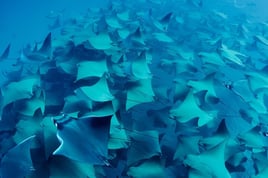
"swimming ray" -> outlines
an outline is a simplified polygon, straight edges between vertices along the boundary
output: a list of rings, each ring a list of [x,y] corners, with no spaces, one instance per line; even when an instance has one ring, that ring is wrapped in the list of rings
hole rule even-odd
[[[249,85],[249,81],[245,79],[243,79],[236,81],[232,82],[231,86],[231,90],[233,91],[242,98],[245,102],[249,102],[254,100],[254,95],[251,90]]]
[[[262,72],[249,72],[245,74],[247,75],[246,76],[248,80],[249,84],[250,90],[252,90],[253,94],[256,94],[263,91],[264,89],[265,91],[268,87],[268,83],[267,74]]]
[[[72,75],[76,75],[77,71],[77,66],[76,66],[79,61],[77,58],[71,57],[64,61],[59,61],[61,60],[56,61],[56,66],[65,73],[68,74]]]
[[[266,94],[262,93],[258,93],[252,98],[253,99],[248,102],[251,107],[251,108],[255,109],[253,110],[260,114],[264,114],[267,113],[267,109],[268,109],[266,105],[265,104],[265,100],[264,95]]]
[[[115,150],[125,148],[129,147],[130,141],[129,137],[126,132],[123,128],[120,128],[124,126],[119,122],[119,121],[116,115],[113,115],[111,119],[110,133],[108,145],[108,149]]]
[[[83,113],[93,108],[92,104],[93,105],[92,101],[87,99],[83,98],[83,94],[82,96],[78,95],[70,95],[64,98],[64,105],[62,111],[67,114],[73,117],[77,118],[78,116],[81,112]]]
[[[80,117],[82,119],[89,116],[100,117],[102,117],[115,114],[119,108],[118,109],[118,104],[116,99],[113,99],[115,100],[104,102],[93,102],[92,104],[92,108],[90,110],[80,111],[78,114]]]
[[[229,49],[227,46],[223,45],[222,45],[221,49],[220,47],[221,54],[223,57],[241,66],[245,66],[245,65],[242,60],[243,59],[241,59],[237,56],[245,57],[243,58],[247,58],[247,56],[239,52]]]
[[[228,145],[230,148],[231,142],[232,141],[229,137],[228,129],[226,127],[226,121],[224,120],[222,120],[219,124],[217,128],[215,128],[213,129],[217,129],[213,131],[213,135],[207,134],[209,135],[202,138],[200,138],[199,142],[198,142],[200,146],[200,150],[205,149],[212,149],[219,144],[223,142],[227,139],[228,139],[227,143],[227,147]],[[226,156],[227,156],[227,152],[230,150],[226,150],[225,155]]]
[[[225,166],[225,158],[224,153],[226,145],[226,141],[224,141],[213,148],[205,151],[199,155],[189,154],[184,161],[184,163],[190,166],[190,167],[199,171],[203,174],[208,175],[212,177],[216,177],[231,178],[230,174]]]
[[[106,17],[105,19],[107,24],[112,28],[115,29],[120,29],[124,27],[122,25],[115,16],[112,17],[111,15],[110,17]]]
[[[128,135],[131,137],[131,144],[129,149],[127,153],[128,157],[127,161],[127,165],[131,166],[132,165],[139,162],[140,161],[152,158],[154,156],[158,156],[162,153],[161,152],[159,141],[159,135],[157,131],[152,130],[149,130],[145,131],[138,131],[132,132]]]
[[[40,86],[40,80],[39,76],[30,76],[32,77],[28,77],[24,78],[17,82],[13,82],[2,88],[1,89],[2,97],[3,95],[2,107],[5,107],[6,105],[21,99],[28,99],[32,97],[33,95],[33,91],[34,87],[39,86]]]
[[[147,63],[146,56],[146,52],[144,51],[142,51],[136,59],[132,61],[132,72],[134,76],[138,79],[146,79],[151,77],[151,73],[149,67]]]
[[[214,83],[214,74],[209,74],[203,79],[197,81],[193,81],[193,80],[188,81],[187,85],[193,87],[195,93],[202,91],[206,91],[205,98],[205,100],[207,103],[216,102],[218,101],[218,98],[215,91],[214,86],[217,83]]]
[[[242,140],[243,140],[243,143],[247,146],[251,148],[257,149],[259,148],[263,148],[268,146],[268,141],[267,143],[266,137],[265,137],[262,135],[261,134],[257,127],[253,128],[247,132],[246,133],[242,133],[237,137]]]
[[[125,39],[130,35],[130,31],[128,29],[122,28],[124,29],[118,29],[117,32],[120,38],[120,39],[124,40]]]
[[[108,69],[107,67],[106,60],[102,60],[98,61],[83,61],[77,64],[77,74],[76,81],[83,79],[85,79],[91,77],[101,77],[106,73],[108,73]]]
[[[89,37],[89,42],[92,46],[93,47],[98,50],[107,50],[113,47],[112,43],[113,43],[108,33],[100,33],[100,34]]]
[[[9,68],[14,61],[3,52],[8,60],[2,60],[3,76],[6,80],[1,82],[0,109],[2,117],[0,121],[0,154],[3,158],[10,148],[30,136],[36,135],[29,152],[20,152],[10,167],[14,172],[25,156],[30,154],[35,170],[29,177],[76,177],[81,178],[90,177],[136,177],[141,178],[164,177],[260,177],[264,175],[268,164],[266,151],[268,131],[267,120],[268,103],[267,56],[267,25],[245,14],[239,15],[233,12],[224,14],[216,10],[206,8],[207,4],[200,0],[163,1],[159,0],[144,0],[134,1],[110,0],[110,6],[88,9],[85,14],[76,15],[64,20],[63,26],[54,33],[60,34],[52,38],[50,32],[43,42],[25,48],[14,68]],[[15,177],[25,177],[29,175],[17,176],[12,172]],[[0,160],[0,173],[3,167]]]
[[[24,139],[29,137],[33,135],[37,135],[41,130],[40,123],[41,119],[37,117],[25,117],[21,116],[19,121],[16,125],[16,132],[13,136],[12,138],[16,144],[17,144],[24,140]]]
[[[178,141],[179,139],[178,143],[176,151],[175,151],[173,159],[176,160],[183,161],[188,154],[200,154],[199,144],[201,137],[202,136],[179,136]]]
[[[194,119],[198,118],[198,124],[196,124],[200,127],[203,126],[213,120],[214,117],[210,114],[200,108],[196,102],[196,100],[194,96],[193,91],[189,91],[189,92],[183,102],[178,106],[170,110],[170,117],[174,118],[180,122],[183,123],[188,122]]]
[[[185,81],[181,79],[175,79],[174,82],[173,92],[174,92],[173,96],[173,100],[176,101],[180,100],[184,100],[187,95],[188,94],[190,89],[187,85],[186,81]]]
[[[130,13],[129,15],[130,11],[126,10],[124,11],[123,11],[119,13],[116,14],[119,19],[126,22],[129,21],[130,21]]]
[[[147,79],[141,79],[135,82],[135,86],[134,86],[127,91],[126,109],[127,110],[128,110],[133,107],[139,104],[144,103],[150,102],[154,101],[154,97],[155,95],[153,89],[152,90],[151,79],[149,78]]]
[[[102,76],[97,83],[91,86],[84,86],[77,89],[76,92],[82,92],[85,96],[94,101],[101,102],[110,101],[115,98],[114,97],[110,92],[109,87],[107,83],[107,80],[105,76]]]
[[[15,101],[14,105],[14,109],[20,114],[24,116],[33,117],[39,109],[42,115],[44,115],[45,109],[45,95],[43,90],[39,89],[38,88],[35,92],[34,90],[33,96],[29,99],[24,99],[16,101]]]
[[[99,165],[108,165],[107,159],[108,155],[108,146],[110,125],[110,121],[112,116],[107,116],[105,117],[90,117],[76,120],[71,118],[65,121],[60,122],[60,120],[56,121],[57,130],[57,136],[61,144],[53,153],[55,155],[62,155],[73,160],[90,164]]]
[[[6,178],[26,177],[33,169],[31,157],[30,152],[31,143],[35,136],[32,136],[27,138],[12,148],[2,157],[1,164],[0,173],[1,177]]]

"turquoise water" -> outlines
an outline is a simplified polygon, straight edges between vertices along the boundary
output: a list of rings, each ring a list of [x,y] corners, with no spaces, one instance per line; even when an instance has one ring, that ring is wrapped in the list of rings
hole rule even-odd
[[[266,13],[267,1],[239,0],[214,1],[210,0],[153,0],[73,1],[69,0],[63,1],[2,0],[0,4],[0,138],[0,178],[128,178],[178,178],[182,177],[199,178],[215,177],[220,178],[264,178],[268,176],[268,161],[267,157],[268,135],[267,119],[268,99],[267,61],[268,55],[268,13]]]

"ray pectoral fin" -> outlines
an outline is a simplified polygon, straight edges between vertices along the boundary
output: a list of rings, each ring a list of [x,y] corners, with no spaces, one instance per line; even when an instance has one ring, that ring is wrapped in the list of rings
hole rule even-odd
[[[192,168],[193,168],[201,172],[201,174],[208,175],[214,177],[219,177],[230,178],[231,176],[225,166],[224,152],[226,145],[226,140],[215,147],[202,153],[199,155],[188,155],[184,162]]]
[[[90,44],[96,49],[99,50],[106,50],[112,48],[112,41],[108,33],[102,33],[94,36],[92,36],[88,39]]]
[[[55,155],[62,155],[74,160],[82,162],[91,164],[102,165],[107,164],[106,160],[108,155],[108,139],[109,135],[110,125],[111,116],[104,117],[94,117],[82,118],[78,120],[71,120],[66,123],[58,123],[58,131],[57,136],[61,144],[54,152]]]
[[[151,79],[149,78],[147,79],[143,79],[136,82],[137,84],[137,86],[133,86],[135,87],[129,89],[127,93],[126,107],[126,111],[127,110],[139,104],[144,103],[150,102],[154,101],[154,97],[155,95],[153,89],[152,90]]]
[[[192,91],[190,91],[187,96],[181,104],[176,108],[171,109],[170,112],[170,116],[173,117],[177,118],[178,121],[182,123],[188,122],[193,119],[198,118],[198,126],[200,127],[208,123],[213,120],[213,116],[212,116],[205,111],[201,109],[200,108],[197,104]]]
[[[103,60],[99,61],[84,61],[77,64],[77,68],[78,72],[77,71],[77,76],[76,80],[79,81],[77,80],[85,79],[91,77],[101,77],[106,73],[108,72],[107,63],[106,65],[106,60]]]
[[[1,174],[1,177],[6,178],[23,177],[27,176],[32,170],[33,166],[32,167],[32,162],[30,152],[31,143],[35,136],[32,136],[24,140],[14,147],[9,150],[3,157],[1,161],[1,166],[0,170]]]
[[[8,44],[6,48],[3,52],[1,56],[0,55],[0,59],[4,59],[8,58],[10,50],[11,44]]]
[[[87,97],[94,101],[101,102],[110,101],[115,98],[114,97],[110,92],[105,76],[102,76],[97,83],[91,86],[84,86],[79,88],[78,91],[81,91]]]
[[[39,52],[44,53],[49,53],[51,50],[51,44],[52,46],[51,41],[51,32],[49,33],[48,34],[43,42],[43,43],[40,49],[39,48]]]

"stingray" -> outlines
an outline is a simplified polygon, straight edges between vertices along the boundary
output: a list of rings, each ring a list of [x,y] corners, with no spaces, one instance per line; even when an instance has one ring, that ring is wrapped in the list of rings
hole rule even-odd
[[[114,97],[110,92],[109,86],[108,85],[107,80],[105,76],[102,76],[96,84],[89,86],[83,86],[77,89],[76,92],[82,92],[80,93],[86,95],[84,96],[94,101],[101,102],[110,101],[115,98]]]
[[[267,75],[266,73],[258,72],[247,72],[246,76],[247,76],[248,81],[250,90],[254,93],[252,94],[256,94],[265,90],[268,88],[268,82]]]
[[[132,63],[132,72],[134,76],[138,79],[146,79],[151,77],[150,72],[151,74],[150,69],[147,63],[146,56],[146,52],[144,51],[142,51],[139,55]]]
[[[118,28],[117,33],[121,40],[125,40],[130,34],[130,33],[129,29],[128,29],[122,28],[124,29],[119,29]]]
[[[31,157],[30,152],[31,143],[33,140],[35,136],[32,136],[27,138],[12,148],[3,156],[1,160],[0,173],[1,177],[6,178],[15,178],[24,177],[28,175],[33,169]]]
[[[30,117],[34,117],[34,116],[38,111],[39,110],[42,115],[44,114],[45,110],[45,95],[44,91],[40,89],[36,89],[33,93],[33,96],[29,99],[25,99],[19,100],[14,102],[14,108],[19,114]]]
[[[200,154],[196,155],[192,154],[187,155],[186,160],[185,158],[184,163],[188,165],[192,168],[197,170],[202,174],[206,175],[210,177],[218,177],[231,178],[230,174],[225,166],[225,160],[224,153],[226,145],[226,141],[223,141],[223,142],[219,144],[213,148],[205,151]]]
[[[254,149],[265,148],[268,146],[267,138],[262,135],[261,134],[258,128],[259,127],[255,127],[253,128],[247,132],[243,133],[238,136],[238,138],[240,138],[246,146]]]
[[[108,147],[109,135],[111,116],[107,116],[105,117],[90,117],[76,120],[76,119],[69,118],[69,119],[61,122],[60,120],[55,120],[57,128],[57,136],[61,144],[53,153],[55,155],[62,155],[73,160],[90,164],[99,165],[105,165],[110,164],[107,162],[108,152]]]
[[[77,64],[77,74],[76,81],[81,80],[79,79],[84,79],[92,77],[101,77],[106,73],[108,73],[108,69],[107,67],[106,60],[101,60],[99,61],[84,61]]]
[[[130,88],[127,92],[126,106],[126,110],[128,110],[133,107],[139,104],[144,103],[150,102],[154,101],[154,97],[155,95],[153,89],[152,90],[151,79],[149,78],[147,79],[142,79],[138,81],[135,82],[134,86]]]
[[[119,29],[123,28],[122,24],[118,21],[117,17],[112,15],[112,16],[107,17],[105,18],[106,22],[111,28],[115,29]]]
[[[183,161],[188,154],[200,154],[199,141],[200,143],[201,136],[179,136],[178,141],[178,145],[176,147],[176,151],[175,151],[173,159],[176,160]]]
[[[65,113],[72,116],[73,117],[77,118],[79,113],[81,112],[85,112],[91,109],[92,109],[93,102],[90,100],[84,98],[83,95],[81,97],[78,93],[77,95],[70,95],[64,98],[64,106],[62,110]]]
[[[214,88],[214,84],[215,86],[216,84],[214,81],[214,74],[209,74],[211,75],[207,75],[204,79],[196,81],[191,80],[189,81],[188,81],[187,85],[192,87],[194,89],[194,93],[196,93],[202,91],[206,91],[205,97],[205,101],[208,103],[217,103],[219,99],[218,98]]]
[[[179,122],[184,123],[188,122],[194,119],[198,118],[198,124],[196,124],[200,127],[203,126],[213,120],[214,116],[213,115],[208,113],[200,108],[197,103],[195,97],[193,93],[193,91],[189,91],[186,97],[182,103],[178,106],[173,107],[170,111],[170,117],[177,119]]]
[[[112,43],[113,43],[108,33],[99,33],[99,34],[89,37],[88,42],[89,40],[89,42],[92,46],[94,48],[98,50],[107,50],[111,48],[112,48]]]
[[[17,82],[12,82],[10,83],[6,86],[1,89],[1,92],[3,97],[3,101],[2,105],[4,106],[18,100],[27,98],[31,98],[33,95],[33,91],[34,87],[39,86],[40,86],[40,78],[37,76],[32,76],[24,78]]]
[[[132,131],[129,135],[131,138],[131,144],[129,149],[128,150],[127,154],[128,156],[127,161],[127,165],[132,166],[130,165],[134,165],[140,161],[149,159],[155,156],[159,156],[161,154],[161,150],[159,142],[159,135],[157,131],[152,130],[149,130],[145,131]]]
[[[81,116],[80,118],[84,118],[89,116],[102,117],[115,114],[119,109],[118,102],[115,98],[114,100],[105,102],[93,102],[93,105],[91,109],[83,112],[83,110],[82,109],[80,113],[77,114]]]
[[[125,10],[125,11],[120,12],[115,15],[122,21],[126,21],[125,22],[132,20],[130,18],[130,11],[129,10]]]
[[[12,138],[14,141],[14,142],[18,144],[19,143],[26,138],[31,136],[34,135],[38,136],[38,135],[41,130],[40,124],[41,120],[40,118],[36,117],[28,117],[18,116],[19,120],[20,119],[16,125],[16,132],[13,136]]]
[[[221,54],[223,57],[233,62],[234,63],[235,63],[240,66],[245,66],[244,62],[243,61],[240,57],[247,58],[247,56],[239,52],[229,49],[227,46],[223,45],[222,45],[221,49],[220,47]]]

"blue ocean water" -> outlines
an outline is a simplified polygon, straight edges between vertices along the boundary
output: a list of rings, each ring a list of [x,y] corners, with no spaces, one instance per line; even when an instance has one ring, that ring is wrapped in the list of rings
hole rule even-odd
[[[174,178],[178,177],[203,178],[211,177],[228,178],[252,177],[257,178],[268,177],[268,160],[267,156],[268,140],[268,82],[267,78],[268,36],[268,17],[266,0],[124,0],[80,0],[76,1],[72,0],[0,0],[0,178],[106,178]]]

